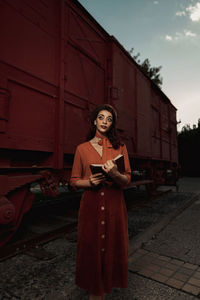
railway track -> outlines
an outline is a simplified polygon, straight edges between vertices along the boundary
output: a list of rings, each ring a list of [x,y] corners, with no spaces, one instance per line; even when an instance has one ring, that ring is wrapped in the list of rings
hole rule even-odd
[[[57,199],[51,199],[43,198],[42,194],[38,193],[36,197],[35,205],[31,209],[24,217],[19,229],[11,240],[4,246],[0,250],[0,261],[4,260],[17,254],[23,252],[31,251],[35,253],[35,256],[41,255],[41,249],[40,245],[50,241],[69,234],[76,231],[77,226],[78,212],[79,205],[80,201],[81,193],[66,193],[62,195]]]
[[[20,254],[18,253],[29,251],[30,249],[34,250],[32,251],[35,256],[40,256],[42,255],[41,250],[39,247],[40,244],[43,243],[50,241],[68,233],[72,232],[76,228],[77,224],[77,221],[71,223],[54,230],[46,232],[42,234],[34,234],[34,236],[29,238],[12,243],[4,247],[0,251],[0,261],[4,260],[15,255]],[[46,254],[47,253],[43,253],[43,255]]]
[[[19,253],[25,252],[33,256],[44,259],[48,259],[51,257],[51,253],[43,251],[42,245],[48,242],[61,237],[65,237],[69,239],[73,238],[76,242],[78,212],[81,194],[74,195],[70,195],[69,199],[62,197],[56,202],[51,203],[50,201],[46,201],[46,205],[40,203],[34,207],[25,215],[22,223],[18,231],[12,240],[6,245],[0,249],[0,262]],[[153,220],[149,220],[149,217],[142,216],[141,218],[142,211],[149,210],[155,205],[156,201],[166,193],[166,191],[157,193],[154,197],[149,197],[145,191],[139,191],[135,189],[130,189],[125,192],[125,196],[129,219],[129,228],[130,238],[134,235],[141,231],[141,227],[147,226]],[[139,223],[137,221],[140,214]],[[168,193],[171,190],[167,190]],[[138,210],[138,214],[136,217],[136,215]]]

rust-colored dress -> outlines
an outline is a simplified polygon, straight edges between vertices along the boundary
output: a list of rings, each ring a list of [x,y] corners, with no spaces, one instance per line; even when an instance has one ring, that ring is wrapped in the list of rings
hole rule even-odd
[[[83,194],[80,205],[78,224],[78,238],[76,264],[76,284],[90,293],[99,296],[104,293],[110,293],[113,287],[127,287],[128,271],[128,231],[127,212],[122,189],[123,188],[114,183],[108,182],[96,188],[86,189]],[[102,158],[90,142],[86,142],[78,146],[76,150],[70,183],[74,187],[77,180],[84,179],[88,179],[91,174],[89,165],[92,163],[102,164],[109,160],[114,158],[119,154],[123,154],[125,162],[125,173],[128,177],[130,183],[130,175],[131,171],[127,152],[125,144],[117,149],[114,149],[108,139],[104,137],[103,141]]]

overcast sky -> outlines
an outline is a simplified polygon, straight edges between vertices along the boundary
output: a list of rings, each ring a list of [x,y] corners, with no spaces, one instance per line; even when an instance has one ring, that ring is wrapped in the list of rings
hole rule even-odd
[[[200,17],[200,0],[78,0],[104,28],[109,34],[114,35],[127,51],[134,47],[134,54],[140,53],[141,62],[146,58],[149,58],[152,66],[163,66],[160,72],[163,79],[162,91],[166,94],[177,109],[177,120],[181,120],[181,124],[177,126],[179,130],[186,124],[192,125],[197,123],[200,116]]]

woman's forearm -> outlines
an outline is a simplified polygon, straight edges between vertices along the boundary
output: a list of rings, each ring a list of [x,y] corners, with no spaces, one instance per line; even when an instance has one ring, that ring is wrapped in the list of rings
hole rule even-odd
[[[111,176],[112,178],[117,184],[122,185],[122,186],[127,184],[128,182],[128,178],[127,176],[122,174],[118,171],[117,170],[116,174]]]
[[[76,184],[75,182],[75,187],[80,189],[83,188],[88,188],[97,186],[101,183],[105,181],[105,176],[101,173],[95,173],[97,174],[93,174],[88,178],[90,179],[83,179],[77,180]]]
[[[113,181],[117,183],[117,184],[122,186],[127,184],[128,182],[128,177],[125,175],[124,175],[117,171],[115,174],[111,175],[111,177],[113,180]],[[75,186],[77,189],[81,189],[93,187],[95,185],[92,185],[90,180],[88,179],[81,179],[77,181],[76,180]]]
[[[79,189],[86,188],[87,188],[91,187],[91,183],[89,179],[82,179],[78,180],[75,184],[75,187]]]

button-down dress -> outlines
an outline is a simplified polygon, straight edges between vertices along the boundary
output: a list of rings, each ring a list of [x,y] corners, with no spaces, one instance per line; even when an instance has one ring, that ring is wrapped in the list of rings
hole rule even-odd
[[[110,293],[113,287],[127,287],[128,271],[128,231],[127,212],[122,187],[114,183],[108,182],[96,188],[86,189],[83,194],[80,205],[78,221],[78,236],[76,266],[76,284],[80,287],[87,290],[90,294],[101,295],[104,293]],[[89,165],[93,163],[98,164],[103,164],[108,160],[115,158],[119,154],[124,154],[125,170],[124,174],[128,177],[130,183],[130,177],[131,171],[126,146],[122,145],[118,149],[114,149],[108,139],[104,137],[103,141],[102,158],[89,141],[79,145],[76,150],[70,183],[74,187],[77,180],[84,179],[88,179],[91,174]]]

